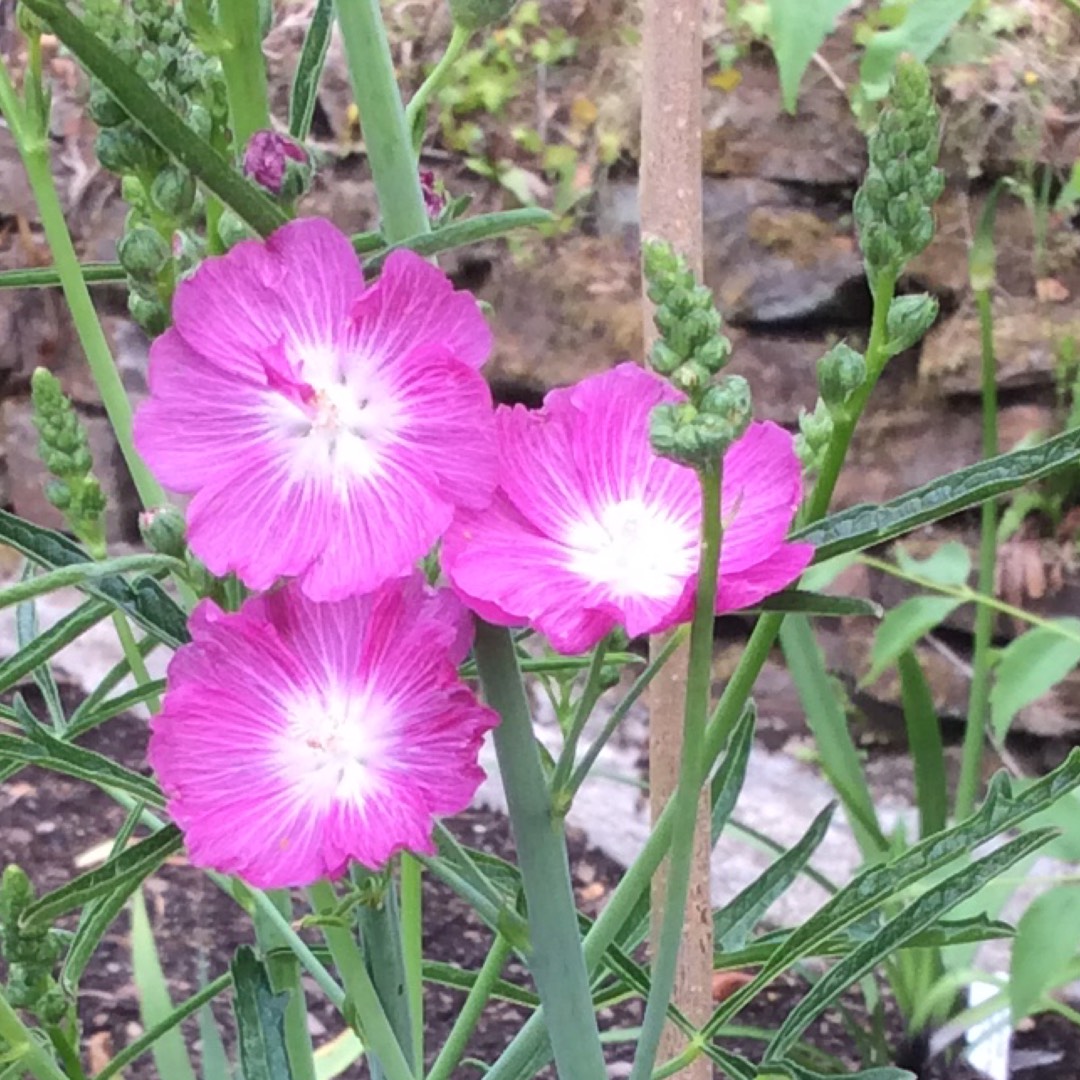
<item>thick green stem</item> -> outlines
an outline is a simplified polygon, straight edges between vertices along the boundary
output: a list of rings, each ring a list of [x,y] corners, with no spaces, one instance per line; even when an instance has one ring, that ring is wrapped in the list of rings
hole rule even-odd
[[[430,100],[446,80],[471,37],[472,32],[455,23],[446,51],[410,101],[405,111],[405,128],[414,136],[414,147],[417,135],[422,136],[422,128],[418,131],[418,125],[424,122],[422,117]]]
[[[265,907],[256,907],[253,920],[258,944],[267,960],[267,967],[272,989],[276,993],[285,993],[289,995],[284,1017],[285,1040],[292,1080],[316,1080],[317,1073],[311,1040],[307,1025],[308,1013],[305,995],[300,976],[300,966],[294,954],[281,951],[288,948],[289,942],[279,931],[279,923],[268,921]],[[266,898],[286,921],[291,920],[293,912],[291,897],[285,889],[266,892]]]
[[[378,903],[361,903],[355,910],[366,968],[395,1038],[411,1070],[415,1071],[419,1065],[413,1050],[415,1031],[412,1021],[405,964],[401,917],[399,911],[396,882],[389,880]],[[387,1074],[380,1062],[371,1061],[372,1080],[382,1080]],[[360,880],[367,872],[354,871],[354,880]]]
[[[337,10],[353,91],[360,115],[365,144],[382,216],[383,230],[388,243],[396,243],[429,230],[430,224],[423,200],[411,139],[394,73],[392,59],[378,0],[339,0]]]
[[[37,1080],[68,1080],[64,1073],[45,1049],[36,1039],[4,996],[0,991],[0,1038],[12,1060],[18,1060],[25,1071],[31,1074]]]
[[[236,152],[242,153],[253,133],[270,127],[266,66],[262,50],[260,30],[261,22],[258,0],[219,0],[218,11],[220,28],[224,40],[220,56],[225,81],[231,128]]]
[[[0,60],[0,107],[15,137],[38,208],[43,228],[75,327],[116,438],[141,500],[146,507],[164,505],[168,501],[164,491],[153,478],[138,454],[133,443],[131,407],[89,293],[65,220],[51,171],[45,135],[24,130],[18,121],[21,110],[5,66]]]
[[[973,669],[968,712],[956,798],[955,813],[958,820],[965,818],[973,811],[980,783],[989,710],[991,652],[994,612],[989,605],[978,605],[975,612]],[[996,371],[993,335],[993,321],[990,289],[976,290],[976,302],[979,314],[982,364],[982,447],[984,460],[998,454],[998,415]],[[992,595],[994,587],[997,535],[997,509],[995,501],[991,499],[982,504],[979,568],[977,590],[984,595]]]
[[[474,1031],[512,949],[509,939],[500,934],[496,937],[446,1041],[427,1076],[427,1080],[450,1080],[466,1049],[469,1039]]]
[[[414,1080],[409,1064],[391,1026],[370,976],[363,956],[350,928],[327,924],[322,931],[344,986],[347,997],[346,1006],[351,1005],[358,1033],[378,1062],[388,1080]],[[331,915],[338,906],[337,897],[330,883],[323,881],[310,887],[309,894],[313,908],[319,915]]]
[[[826,513],[857,424],[888,359],[887,346],[887,325],[888,313],[895,291],[896,277],[881,277],[875,292],[871,330],[866,354],[867,378],[848,403],[842,416],[836,418],[833,434],[826,451],[817,483],[804,509],[804,522],[809,523],[817,521]]]
[[[670,861],[657,950],[651,973],[651,984],[630,1080],[646,1080],[651,1076],[675,982],[679,950],[682,940],[692,867],[700,793],[707,775],[702,749],[708,716],[712,676],[714,622],[722,533],[720,504],[721,468],[705,469],[701,474],[702,508],[702,534],[694,616],[691,631],[678,785],[673,796],[672,837]]]
[[[412,855],[403,852],[400,865],[401,936],[408,1011],[411,1021],[411,1058],[415,1067],[422,1068],[424,1057],[423,986],[423,952],[422,863]]]
[[[502,717],[493,737],[516,845],[528,913],[531,947],[528,960],[545,1013],[560,1080],[602,1080],[606,1072],[582,949],[565,842],[560,822],[553,810],[512,639],[508,631],[478,621],[475,652],[485,699]]]

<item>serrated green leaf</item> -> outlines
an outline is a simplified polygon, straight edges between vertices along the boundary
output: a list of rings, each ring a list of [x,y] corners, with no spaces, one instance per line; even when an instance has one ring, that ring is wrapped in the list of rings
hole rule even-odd
[[[34,638],[31,643],[0,663],[0,692],[8,690],[37,668],[47,663],[51,658],[109,615],[112,606],[102,600],[90,599]]]
[[[789,887],[805,866],[825,836],[836,807],[836,803],[830,803],[817,815],[803,837],[734,898],[714,912],[714,938],[716,951],[721,953],[742,949],[746,944],[753,929],[771,906]]]
[[[236,951],[231,967],[234,985],[234,1009],[237,1025],[242,1080],[291,1080],[284,1030],[284,1018],[288,994],[274,994],[265,967],[251,947],[243,946]]]
[[[915,596],[903,601],[887,613],[876,631],[872,648],[870,669],[860,682],[860,686],[868,686],[876,682],[887,669],[896,663],[901,654],[910,649],[924,636],[944,621],[963,601],[945,596]]]
[[[912,576],[921,578],[939,585],[958,587],[966,584],[972,570],[972,560],[968,547],[957,541],[950,541],[938,547],[931,555],[923,559],[913,558],[901,545],[896,548],[896,559],[901,570]]]
[[[1063,929],[1080,925],[1080,886],[1059,886],[1037,897],[1026,909],[1019,921],[1012,949],[1008,990],[1013,1023],[1017,1024],[1031,1013],[1038,1010],[1045,995],[1058,987],[1076,960],[1076,942],[1063,940]]]
[[[140,576],[129,582],[118,575],[83,582],[83,590],[123,611],[133,620],[165,644],[174,648],[189,641],[185,614],[152,577]],[[53,569],[85,564],[91,561],[87,552],[61,533],[35,525],[0,509],[0,541],[14,548],[39,565]],[[4,669],[0,665],[0,681]]]
[[[882,505],[862,504],[829,516],[792,534],[791,539],[815,545],[815,562],[821,562],[839,555],[883,543],[923,525],[980,504],[990,498],[1003,494],[1080,462],[1080,429],[1063,433],[1036,446],[1009,452],[946,475]]]
[[[33,902],[20,917],[20,924],[26,926],[48,926],[59,917],[84,905],[98,897],[126,889],[129,897],[141,882],[160,867],[168,857],[183,848],[183,837],[175,825],[169,825],[110,859],[101,866],[78,877]]]
[[[804,0],[769,0],[771,20],[771,41],[779,73],[784,108],[790,113],[795,114],[800,82],[806,69],[815,53],[835,26],[838,17],[854,0],[817,0],[809,4]]]
[[[781,591],[742,611],[749,613],[772,612],[801,613],[807,615],[830,617],[861,616],[881,617],[883,608],[875,602],[864,598],[829,595],[800,589]]]
[[[317,0],[306,33],[294,76],[289,100],[289,130],[292,137],[301,142],[305,141],[309,134],[320,82],[330,41],[334,17],[334,0]]]
[[[1039,699],[1067,676],[1080,662],[1080,641],[1057,633],[1048,627],[1034,627],[1016,638],[1003,649],[994,670],[994,682],[990,695],[992,729],[997,740],[1002,742],[1019,711]],[[1054,621],[1075,634],[1080,634],[1080,619],[1066,618]]]
[[[267,194],[243,177],[221,153],[194,132],[173,109],[168,106],[142,77],[126,63],[73,11],[61,0],[25,0],[26,7],[41,19],[87,71],[102,83],[135,122],[170,155],[187,168],[204,186],[258,233],[264,237],[288,221],[287,215]]]
[[[838,962],[810,991],[785,1018],[765,1053],[765,1061],[784,1055],[812,1021],[850,986],[872,970],[879,963],[909,943],[919,932],[928,928],[956,905],[980,891],[984,886],[1045,844],[1054,834],[1049,830],[1039,830],[1022,835],[931,887],[886,924],[875,936]]]

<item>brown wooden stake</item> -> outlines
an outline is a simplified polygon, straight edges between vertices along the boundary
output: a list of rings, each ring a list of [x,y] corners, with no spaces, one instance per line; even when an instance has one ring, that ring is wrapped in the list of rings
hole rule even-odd
[[[664,239],[686,258],[699,277],[702,271],[702,0],[644,0],[643,43],[643,103],[641,135],[640,206],[642,236]],[[700,807],[685,931],[674,992],[674,1003],[698,1026],[710,1016],[713,939],[710,894],[709,800],[706,790]],[[655,820],[675,789],[679,769],[688,653],[685,647],[675,655],[652,686],[650,700],[650,782],[652,815]],[[663,866],[653,884],[653,941],[658,935],[666,878]],[[658,1063],[670,1059],[686,1045],[678,1030],[669,1026],[661,1044]],[[711,1064],[706,1057],[677,1073],[684,1080],[711,1080]],[[646,349],[655,340],[651,303],[644,299]],[[654,653],[664,642],[658,638],[653,643]]]

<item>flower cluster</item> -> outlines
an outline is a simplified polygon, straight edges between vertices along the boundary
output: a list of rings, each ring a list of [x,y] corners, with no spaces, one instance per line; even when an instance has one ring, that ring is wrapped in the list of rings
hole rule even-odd
[[[261,593],[231,613],[204,599],[191,619],[192,642],[177,651],[163,710],[154,721],[151,758],[195,861],[266,887],[300,885],[343,871],[350,859],[378,868],[398,849],[430,851],[432,818],[464,809],[482,777],[476,759],[482,737],[496,720],[457,675],[472,640],[468,609],[496,624],[534,627],[562,653],[586,651],[616,626],[638,636],[690,619],[699,556],[700,502],[693,469],[657,455],[648,438],[651,411],[685,398],[660,377],[629,363],[548,396],[542,409],[494,408],[481,372],[492,338],[475,300],[422,258],[404,250],[389,256],[376,283],[367,285],[348,238],[324,221],[306,218],[208,261],[175,291],[172,326],[151,348],[150,398],[136,417],[136,444],[164,486],[189,496],[187,541],[213,575],[231,574]],[[784,542],[801,493],[801,475],[790,435],[773,424],[752,424],[724,456],[722,577],[717,611],[749,606],[795,579],[810,559],[810,547]],[[441,542],[441,567],[450,587],[430,589],[415,568]]]

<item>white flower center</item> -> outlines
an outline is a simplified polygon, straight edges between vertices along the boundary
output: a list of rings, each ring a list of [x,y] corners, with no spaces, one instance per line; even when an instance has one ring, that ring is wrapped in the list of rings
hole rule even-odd
[[[650,505],[640,498],[631,498],[608,504],[596,516],[574,522],[564,539],[573,552],[569,568],[594,583],[607,586],[616,597],[639,596],[654,599],[676,596],[681,592],[688,576],[696,571],[698,542],[697,531],[685,521],[673,517],[661,506]]]
[[[302,788],[310,798],[320,803],[350,800],[361,803],[379,784],[378,765],[385,760],[389,747],[385,733],[387,710],[365,693],[329,687],[321,693],[313,692],[298,698],[286,707],[286,725],[278,750],[280,763],[294,784]]]

